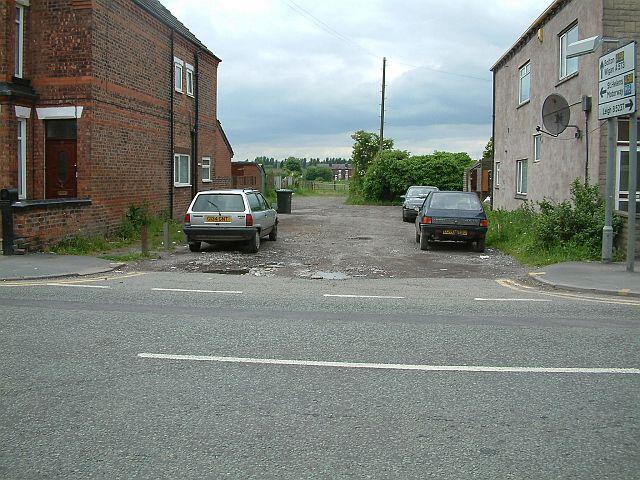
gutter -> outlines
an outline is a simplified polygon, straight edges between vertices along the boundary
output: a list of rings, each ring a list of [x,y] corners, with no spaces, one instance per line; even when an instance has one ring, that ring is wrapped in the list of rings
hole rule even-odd
[[[169,155],[170,159],[169,164],[169,218],[173,220],[174,194],[174,145],[174,98],[175,92],[174,53],[174,31],[172,28],[171,33],[171,47],[170,70],[170,140],[170,150]]]

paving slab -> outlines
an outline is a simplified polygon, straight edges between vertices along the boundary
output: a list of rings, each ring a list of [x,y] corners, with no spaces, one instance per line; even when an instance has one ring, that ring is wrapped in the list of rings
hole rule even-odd
[[[615,263],[605,264],[598,262],[565,262],[542,267],[529,274],[541,283],[566,290],[581,291],[620,296],[640,296],[640,271],[630,272],[626,271],[626,263]]]
[[[86,256],[60,255],[50,254],[29,254],[23,255],[0,256],[0,281],[51,278],[69,276],[81,276],[108,272],[123,264],[97,258]]]

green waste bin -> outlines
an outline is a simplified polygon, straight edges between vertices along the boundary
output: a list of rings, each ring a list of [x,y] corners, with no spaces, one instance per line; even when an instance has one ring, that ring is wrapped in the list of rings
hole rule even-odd
[[[293,190],[287,189],[276,189],[277,199],[277,209],[278,213],[285,214],[291,214],[291,202]]]

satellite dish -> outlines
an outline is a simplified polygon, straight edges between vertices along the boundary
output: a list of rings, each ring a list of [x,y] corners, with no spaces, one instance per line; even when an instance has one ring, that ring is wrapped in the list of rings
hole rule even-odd
[[[545,100],[543,104],[542,113],[543,124],[547,131],[553,135],[558,135],[566,129],[570,120],[570,109],[568,103],[565,98],[557,94],[550,94]]]

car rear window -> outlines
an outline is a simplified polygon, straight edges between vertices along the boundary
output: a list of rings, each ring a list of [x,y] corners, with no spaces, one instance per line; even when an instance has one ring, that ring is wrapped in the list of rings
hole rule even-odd
[[[472,195],[461,193],[448,193],[434,192],[429,208],[438,209],[467,210],[470,211],[478,211],[482,210],[482,206],[476,195]]]
[[[236,194],[201,194],[196,199],[192,208],[192,211],[197,212],[243,212],[245,207],[242,195]]]
[[[428,195],[430,192],[434,190],[433,188],[423,187],[413,187],[408,190],[407,195],[408,196]]]

